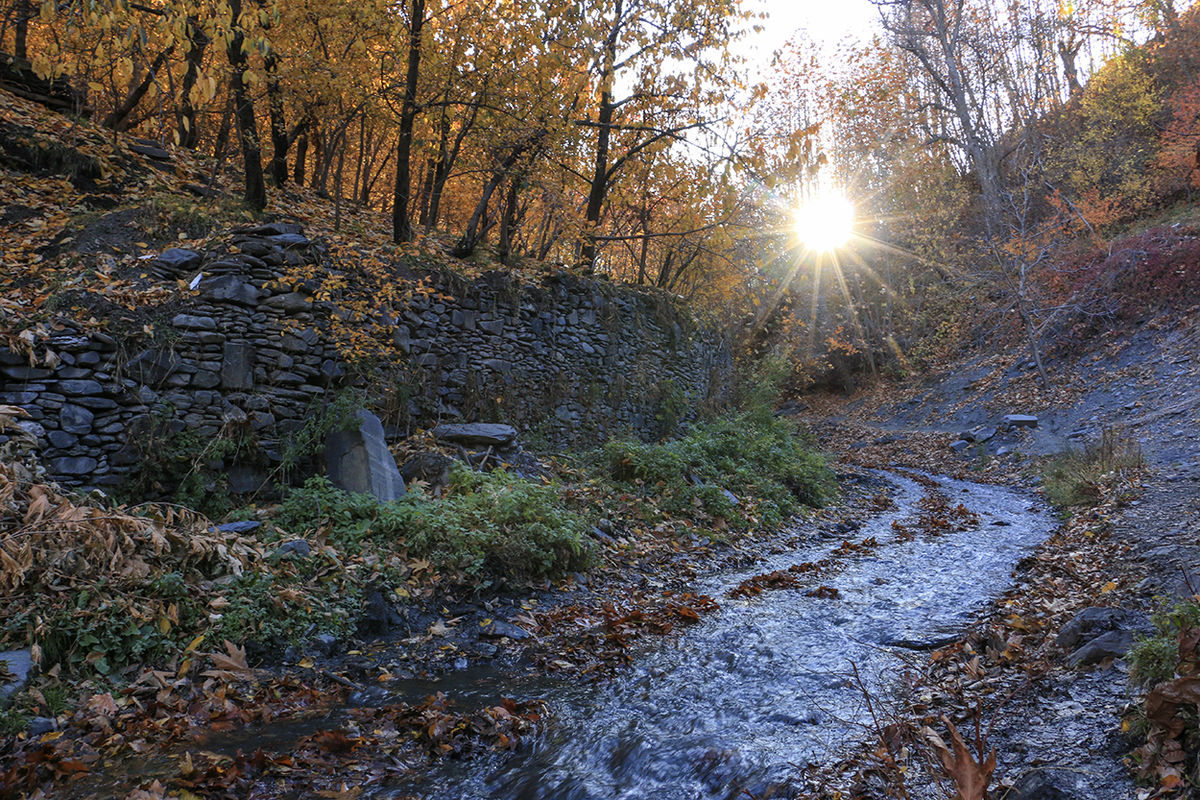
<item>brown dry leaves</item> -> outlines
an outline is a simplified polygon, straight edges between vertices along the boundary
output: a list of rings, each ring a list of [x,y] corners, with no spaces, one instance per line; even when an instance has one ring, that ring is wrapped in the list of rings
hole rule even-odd
[[[31,481],[19,467],[0,463],[0,608],[0,616],[24,611],[30,597],[40,594],[66,598],[75,590],[104,583],[107,601],[126,604],[134,618],[157,619],[169,610],[149,608],[122,591],[152,576],[174,572],[193,573],[209,577],[238,574],[261,561],[262,555],[255,541],[216,531],[207,519],[186,509],[170,506],[145,506],[134,509],[109,509],[75,502],[50,485]]]

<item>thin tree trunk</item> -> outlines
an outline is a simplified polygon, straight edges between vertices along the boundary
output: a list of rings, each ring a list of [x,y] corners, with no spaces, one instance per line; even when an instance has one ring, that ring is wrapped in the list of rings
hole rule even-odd
[[[307,133],[301,133],[296,140],[296,153],[293,168],[293,180],[299,186],[304,186],[305,180],[306,160],[309,143],[309,138]]]
[[[612,124],[615,108],[612,95],[613,72],[615,68],[617,46],[623,13],[624,0],[616,0],[614,10],[614,22],[605,42],[600,82],[602,88],[597,120],[599,128],[593,176],[589,191],[585,217],[588,227],[580,255],[585,270],[590,274],[596,267],[597,247],[597,230],[608,186],[608,161]]]
[[[343,196],[342,185],[343,169],[346,144],[346,137],[343,133],[341,137],[341,146],[339,149],[338,161],[335,178],[335,208],[334,231],[340,231],[342,214],[342,200]]]
[[[14,56],[23,61],[28,59],[27,45],[29,20],[33,18],[36,12],[32,0],[18,0],[15,11]]]
[[[122,103],[114,109],[105,119],[103,123],[106,127],[119,131],[125,130],[135,109],[148,91],[167,58],[174,49],[173,45],[158,55],[149,67],[142,81],[130,92]]]
[[[244,163],[245,183],[245,201],[255,210],[262,210],[266,204],[266,192],[262,166],[261,150],[259,142],[252,98],[248,94],[245,79],[247,68],[246,55],[243,51],[244,33],[240,26],[242,0],[230,0],[230,9],[235,31],[226,50],[232,70],[231,79],[235,104],[235,114]]]
[[[210,42],[194,17],[188,17],[187,24],[188,47],[185,57],[186,68],[181,87],[178,120],[179,144],[188,149],[195,149],[199,141],[199,134],[197,113],[191,99],[191,95],[199,76],[205,52]]]
[[[358,203],[360,192],[361,181],[363,180],[363,171],[365,167],[367,144],[368,144],[366,132],[366,114],[364,113],[361,118],[360,123],[360,130],[358,150],[356,161],[354,182],[352,191],[350,195],[352,202]]]
[[[287,164],[287,154],[291,143],[286,123],[284,101],[278,75],[278,56],[271,50],[264,59],[264,65],[267,77],[266,84],[272,152],[270,170],[273,184],[281,189],[286,183],[288,175]]]
[[[412,0],[410,33],[404,96],[401,111],[396,152],[397,163],[393,199],[393,241],[397,243],[412,241],[413,231],[408,207],[411,193],[410,163],[415,119],[417,111],[417,92],[420,69],[422,34],[425,18],[425,0]]]
[[[523,181],[522,176],[514,175],[511,180],[505,203],[501,222],[500,237],[498,245],[498,256],[501,263],[507,265],[511,255],[513,238],[515,234],[517,214],[517,205],[520,186]]]

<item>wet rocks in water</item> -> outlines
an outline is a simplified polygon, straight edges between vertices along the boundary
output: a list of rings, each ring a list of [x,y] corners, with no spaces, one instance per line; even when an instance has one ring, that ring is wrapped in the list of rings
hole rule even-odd
[[[1004,800],[1076,800],[1081,797],[1078,774],[1069,770],[1057,769],[1038,769],[1028,773],[1004,796]]]
[[[367,593],[363,613],[358,626],[360,633],[364,635],[385,635],[398,625],[402,624],[403,620],[397,613],[392,605],[385,600],[382,591],[376,589]]]
[[[1069,656],[1068,662],[1072,667],[1086,666],[1098,663],[1107,658],[1122,658],[1134,644],[1134,633],[1125,629],[1106,632],[1082,645]]]
[[[485,637],[498,639],[501,638],[507,638],[516,641],[520,641],[528,639],[532,636],[528,631],[513,624],[500,620],[493,620],[487,625],[482,627],[480,631],[480,635]]]

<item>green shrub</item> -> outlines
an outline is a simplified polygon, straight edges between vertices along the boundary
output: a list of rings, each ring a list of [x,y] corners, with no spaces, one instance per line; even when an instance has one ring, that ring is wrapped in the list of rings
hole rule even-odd
[[[1076,507],[1094,506],[1102,502],[1109,492],[1131,473],[1139,469],[1144,463],[1139,443],[1134,437],[1106,427],[1099,442],[1089,445],[1081,451],[1067,451],[1049,460],[1043,472],[1045,497],[1063,512]]]
[[[1153,635],[1140,639],[1129,652],[1128,659],[1130,681],[1143,686],[1151,686],[1170,679],[1175,675],[1180,659],[1180,634],[1200,628],[1200,604],[1193,598],[1176,603],[1173,607],[1161,611],[1152,617],[1156,629]]]
[[[449,495],[440,502],[419,501],[401,521],[408,529],[406,541],[410,547],[441,566],[458,568],[472,575],[526,579],[552,577],[587,568],[592,558],[585,517],[567,507],[557,484],[544,485],[521,479],[499,469],[486,475],[459,468],[452,475]]]
[[[452,474],[449,495],[437,502],[413,493],[392,503],[379,503],[369,496],[348,494],[338,489],[321,476],[312,478],[300,489],[293,491],[281,507],[275,522],[293,531],[308,530],[330,525],[330,543],[345,549],[357,549],[364,539],[406,547],[410,553],[427,558],[439,568],[459,570],[474,576],[525,579],[551,577],[587,567],[591,557],[587,536],[588,525],[583,516],[568,507],[557,485],[541,485],[513,476],[502,470],[482,475],[461,467]]]
[[[343,547],[353,547],[370,532],[371,525],[378,514],[381,504],[371,495],[348,493],[334,486],[326,477],[318,475],[308,479],[300,489],[291,490],[278,510],[273,521],[282,528],[295,532],[315,530],[328,525],[331,530],[331,543]]]
[[[711,515],[726,517],[734,511],[734,502],[723,489],[742,499],[757,501],[758,522],[770,526],[781,524],[802,505],[820,506],[830,498],[836,485],[824,459],[798,436],[792,424],[775,417],[766,406],[692,427],[683,437],[663,443],[650,444],[632,440],[618,440],[607,443],[605,450],[611,478],[626,483],[639,481],[660,495],[668,511],[681,511],[698,505]]]

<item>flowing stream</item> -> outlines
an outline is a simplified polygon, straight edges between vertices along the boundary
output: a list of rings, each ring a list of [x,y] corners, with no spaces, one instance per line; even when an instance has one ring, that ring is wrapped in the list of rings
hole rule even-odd
[[[550,710],[546,734],[515,755],[446,763],[418,786],[392,787],[384,796],[419,796],[437,800],[727,800],[768,795],[806,764],[821,760],[849,739],[861,736],[870,716],[863,697],[887,704],[907,660],[926,658],[920,651],[955,637],[1008,585],[1015,562],[1051,534],[1055,520],[1030,495],[1008,488],[938,478],[940,489],[954,506],[961,502],[980,516],[980,524],[970,530],[901,540],[891,523],[915,515],[924,487],[902,476],[879,473],[897,487],[896,509],[873,518],[852,536],[855,542],[874,535],[882,546],[845,557],[844,569],[818,581],[839,591],[836,598],[807,597],[804,589],[769,590],[747,601],[727,598],[725,592],[750,576],[826,557],[841,541],[823,541],[770,559],[749,571],[721,574],[694,587],[720,600],[721,609],[670,642],[641,654],[628,672],[614,682],[598,686],[539,684],[499,686],[508,696],[545,698]]]

